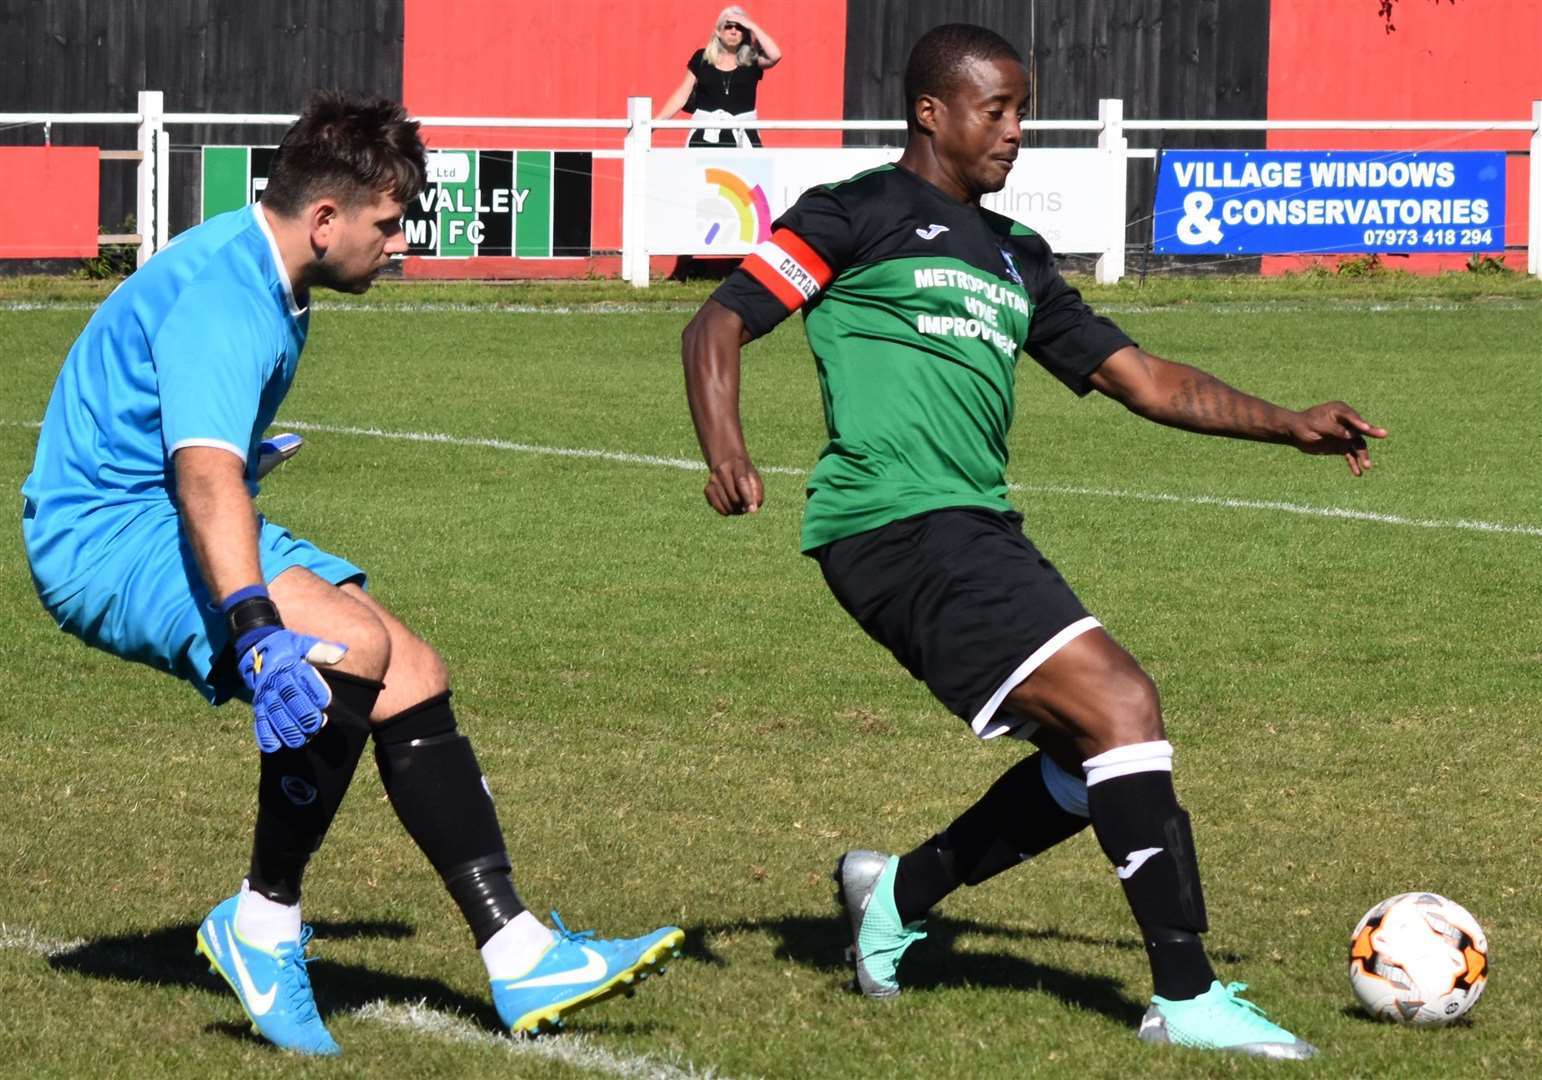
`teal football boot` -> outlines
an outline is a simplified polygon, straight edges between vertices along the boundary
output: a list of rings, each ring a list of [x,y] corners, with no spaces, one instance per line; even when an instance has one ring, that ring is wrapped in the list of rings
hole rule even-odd
[[[636,939],[596,939],[593,931],[571,932],[552,911],[557,938],[530,970],[517,979],[492,980],[492,997],[501,1020],[516,1035],[536,1035],[561,1025],[567,1015],[615,996],[634,993],[636,984],[651,974],[663,974],[668,959],[679,956],[685,933],[676,927],[664,927]]]
[[[319,1018],[309,980],[305,948],[313,933],[309,926],[303,927],[299,941],[282,943],[272,953],[242,940],[234,925],[238,896],[234,896],[217,905],[204,920],[197,933],[197,953],[207,958],[212,972],[221,976],[235,993],[256,1032],[280,1048],[304,1054],[339,1055],[340,1048]]]
[[[1318,1053],[1315,1047],[1268,1020],[1259,1006],[1240,997],[1247,984],[1234,982],[1225,986],[1215,980],[1207,992],[1192,999],[1174,1001],[1155,996],[1140,1025],[1139,1038],[1147,1042],[1168,1043],[1200,1049],[1222,1050],[1275,1059],[1304,1060]]]
[[[894,997],[901,992],[896,974],[899,961],[908,947],[927,936],[921,931],[922,921],[903,924],[894,901],[894,886],[899,857],[878,852],[857,850],[846,852],[838,861],[833,877],[839,887],[837,898],[849,920],[853,944],[847,951],[847,959],[854,965],[856,986],[867,997],[878,999]]]

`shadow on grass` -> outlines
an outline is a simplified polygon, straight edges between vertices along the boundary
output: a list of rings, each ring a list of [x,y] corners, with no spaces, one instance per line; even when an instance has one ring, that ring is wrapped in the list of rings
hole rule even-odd
[[[405,976],[325,959],[324,942],[370,937],[399,940],[411,937],[415,931],[405,923],[391,920],[323,921],[315,923],[316,940],[323,944],[322,956],[312,958],[310,968],[318,1009],[324,1018],[382,1000],[400,1003],[422,1003],[434,1009],[459,1014],[491,1031],[504,1030],[488,998],[470,997],[435,979]],[[179,923],[144,933],[99,938],[47,959],[53,969],[100,979],[230,993],[220,976],[210,972],[206,960],[194,953],[197,923]],[[249,1024],[213,1023],[208,1030],[246,1038]]]
[[[1339,1014],[1345,1018],[1376,1027],[1388,1028],[1400,1026],[1390,1019],[1372,1015],[1356,1003],[1340,1007]],[[1474,1024],[1471,1015],[1464,1015],[1454,1020],[1442,1025],[1400,1025],[1420,1031],[1459,1030],[1472,1028]]]
[[[958,941],[965,936],[1062,943],[1122,950],[1144,950],[1136,938],[1099,938],[1052,929],[1025,928],[986,924],[970,920],[935,916],[926,923],[927,938],[905,954],[901,984],[909,991],[966,987],[1042,991],[1078,1007],[1096,1011],[1124,1025],[1137,1023],[1148,1002],[1127,996],[1120,979],[1043,964],[1002,952],[960,951]],[[790,915],[717,924],[704,923],[688,928],[684,957],[711,965],[727,964],[707,943],[709,936],[763,931],[777,938],[774,957],[837,976],[845,983],[851,980],[851,966],[843,959],[851,940],[846,922],[841,916]],[[1214,959],[1230,965],[1244,959],[1234,952],[1213,953]]]

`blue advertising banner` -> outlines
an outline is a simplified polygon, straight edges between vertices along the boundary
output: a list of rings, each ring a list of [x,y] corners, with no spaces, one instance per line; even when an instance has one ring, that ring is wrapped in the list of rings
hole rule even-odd
[[[1327,254],[1373,252],[1466,252],[1502,250],[1505,243],[1505,156],[1503,152],[1167,151],[1160,156],[1155,205],[1154,252],[1162,254]]]

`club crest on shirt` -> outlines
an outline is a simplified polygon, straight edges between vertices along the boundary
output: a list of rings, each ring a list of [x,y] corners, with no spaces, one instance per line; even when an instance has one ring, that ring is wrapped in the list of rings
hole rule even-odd
[[[1020,286],[1024,284],[1023,280],[1017,268],[1011,253],[1004,247],[999,249],[1010,277],[1012,281]]]

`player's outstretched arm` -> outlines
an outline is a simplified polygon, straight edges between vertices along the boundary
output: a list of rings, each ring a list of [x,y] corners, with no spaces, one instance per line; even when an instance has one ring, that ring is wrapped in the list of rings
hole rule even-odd
[[[1147,419],[1189,431],[1291,445],[1305,453],[1343,455],[1351,473],[1358,477],[1372,466],[1365,438],[1385,438],[1388,432],[1365,421],[1351,406],[1339,401],[1323,403],[1302,411],[1290,410],[1235,389],[1214,376],[1189,365],[1165,360],[1131,346],[1116,351],[1091,375],[1092,386]]]
[[[724,516],[757,512],[764,500],[763,484],[748,455],[741,424],[739,406],[741,348],[751,337],[739,315],[718,301],[708,299],[682,332],[682,352],[687,396],[697,437],[710,474],[704,493],[712,508]]]

